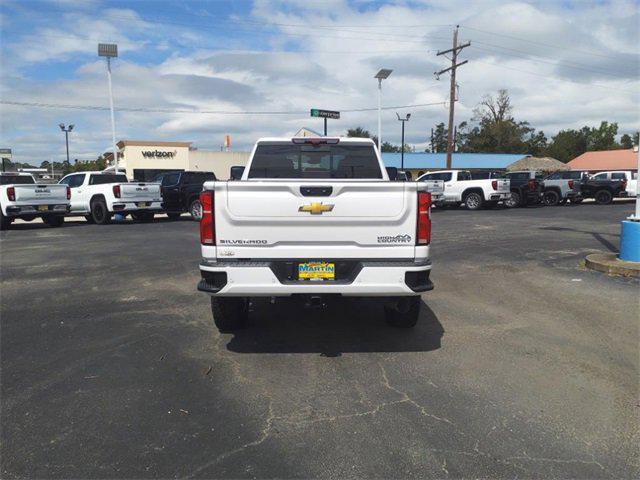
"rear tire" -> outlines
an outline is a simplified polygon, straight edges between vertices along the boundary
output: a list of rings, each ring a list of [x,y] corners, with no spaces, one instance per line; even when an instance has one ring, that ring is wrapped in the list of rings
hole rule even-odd
[[[0,209],[0,230],[8,230],[13,220],[12,218],[8,217],[5,216]]]
[[[504,205],[508,208],[513,208],[517,207],[521,205],[521,199],[519,193],[515,192],[511,192],[511,197],[507,199],[504,201]]]
[[[595,202],[600,205],[604,205],[612,203],[613,199],[613,196],[610,191],[606,190],[601,190],[596,192],[594,198],[595,198]]]
[[[92,215],[85,215],[84,217],[87,222],[91,224],[95,223],[94,222]]]
[[[478,210],[482,208],[484,201],[483,196],[477,192],[470,192],[465,195],[464,200],[465,205],[468,210]]]
[[[393,305],[385,305],[384,309],[385,313],[385,318],[388,325],[398,328],[411,328],[415,326],[419,317],[421,298],[420,296],[413,296],[411,297],[398,297],[393,299]]]
[[[544,192],[543,199],[543,203],[547,206],[556,206],[559,204],[560,200],[560,195],[554,190],[548,190]]]
[[[60,215],[54,215],[52,216],[47,216],[43,217],[43,222],[47,225],[51,227],[58,227],[62,226],[65,220],[64,216]]]
[[[221,333],[229,333],[242,328],[245,326],[248,318],[248,298],[242,297],[211,297],[211,308],[215,325]]]
[[[200,221],[202,217],[202,206],[199,199],[195,199],[190,203],[189,208],[189,212],[193,221]]]
[[[29,222],[33,221],[36,217],[36,215],[25,215],[27,216],[22,216],[21,219],[27,222]]]
[[[91,216],[95,224],[102,225],[109,224],[111,220],[111,215],[108,211],[106,204],[104,200],[97,200],[91,203]]]

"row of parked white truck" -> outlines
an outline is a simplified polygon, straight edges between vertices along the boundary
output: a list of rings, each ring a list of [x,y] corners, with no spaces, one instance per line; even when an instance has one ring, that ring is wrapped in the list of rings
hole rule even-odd
[[[40,184],[30,174],[10,172],[1,174],[0,197],[0,228],[5,229],[17,218],[29,221],[39,217],[49,226],[59,226],[63,224],[65,216],[84,216],[90,223],[105,224],[116,214],[129,215],[136,221],[151,222],[156,214],[165,211],[161,183],[145,182],[129,182],[124,173],[94,172],[75,172],[62,178],[58,184]],[[591,176],[579,171],[557,172],[544,178],[541,173],[532,171],[512,172],[453,170],[443,170],[426,173],[416,179],[426,191],[431,192],[432,204],[438,207],[449,205],[463,205],[470,210],[492,207],[501,203],[508,207],[523,206],[534,203],[552,205],[581,202],[585,196],[591,196],[599,203],[610,203],[614,197],[635,197],[637,189],[637,179],[632,171],[601,172]],[[395,169],[386,169],[389,180],[399,179]]]

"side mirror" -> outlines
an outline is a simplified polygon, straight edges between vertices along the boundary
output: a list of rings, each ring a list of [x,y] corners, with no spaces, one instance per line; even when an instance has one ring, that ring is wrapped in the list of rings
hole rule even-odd
[[[241,166],[232,166],[230,169],[230,180],[239,180],[241,179],[244,172],[245,167]]]
[[[388,175],[390,181],[396,181],[398,176],[398,171],[397,167],[386,167],[386,171]]]

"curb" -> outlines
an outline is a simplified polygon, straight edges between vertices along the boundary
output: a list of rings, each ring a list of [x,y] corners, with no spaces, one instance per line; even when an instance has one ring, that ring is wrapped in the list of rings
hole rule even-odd
[[[587,256],[585,262],[586,267],[594,270],[610,274],[628,277],[636,277],[640,278],[640,262],[631,262],[619,260],[616,253],[595,253]]]

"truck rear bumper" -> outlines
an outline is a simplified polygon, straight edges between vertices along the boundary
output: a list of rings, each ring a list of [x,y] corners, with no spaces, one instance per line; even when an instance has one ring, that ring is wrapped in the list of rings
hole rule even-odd
[[[497,193],[491,193],[489,196],[489,200],[492,201],[503,201],[509,199],[511,196],[511,192],[505,192],[499,193],[501,192]]]
[[[12,216],[33,215],[37,216],[57,214],[58,215],[64,215],[68,213],[70,208],[69,204],[40,204],[38,205],[11,205],[6,207],[6,216]],[[42,208],[46,208],[46,210],[41,210]]]
[[[288,296],[296,294],[336,294],[346,296],[410,296],[433,289],[433,284],[429,279],[431,267],[430,261],[418,263],[411,261],[350,260],[349,270],[343,278],[330,281],[309,281],[291,280],[286,272],[288,263],[297,265],[297,261],[270,261],[201,262],[200,267],[202,279],[198,284],[198,290],[216,296]]]
[[[162,201],[144,201],[142,202],[114,202],[112,206],[112,211],[116,213],[121,212],[128,212],[149,211],[158,212],[162,211]]]

